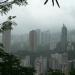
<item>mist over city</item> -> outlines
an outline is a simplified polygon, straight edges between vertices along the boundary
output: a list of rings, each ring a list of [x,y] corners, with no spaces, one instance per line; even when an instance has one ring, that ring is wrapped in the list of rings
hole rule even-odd
[[[75,75],[75,1],[73,0],[0,0],[0,75]]]
[[[28,32],[33,29],[40,29],[45,30],[49,29],[51,32],[55,32],[60,30],[62,26],[63,23],[66,24],[67,28],[68,26],[68,30],[70,30],[74,29],[75,25],[74,27],[75,21],[75,16],[74,18],[75,14],[75,8],[74,10],[75,6],[75,3],[74,5],[75,1],[73,0],[68,0],[70,1],[66,0],[59,0],[60,6],[61,4],[61,8],[60,10],[56,4],[55,2],[55,7],[52,6],[51,0],[48,0],[50,1],[46,4],[48,5],[43,5],[44,1],[45,0],[27,0],[28,4],[25,8],[25,6],[21,6],[19,7],[14,5],[10,11],[9,11],[7,15],[6,15],[1,16],[0,14],[1,19],[0,17],[1,20],[0,21],[2,24],[2,21],[6,20],[8,16],[12,15],[16,16],[15,15],[17,16],[15,20],[18,25],[14,27],[13,33],[16,34],[21,34],[27,32]]]

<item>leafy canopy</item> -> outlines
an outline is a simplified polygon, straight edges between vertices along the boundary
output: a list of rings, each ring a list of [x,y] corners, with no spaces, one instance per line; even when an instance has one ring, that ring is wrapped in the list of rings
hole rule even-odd
[[[18,6],[22,5],[26,5],[25,6],[28,4],[27,0],[3,0],[5,1],[0,1],[0,13],[3,14],[4,13],[5,14],[11,9],[13,4],[20,5]],[[58,0],[52,0],[52,3],[54,7],[54,3],[55,1],[57,5],[60,9],[60,6]],[[49,0],[46,0],[44,3],[45,6]]]
[[[27,5],[28,4],[27,0],[4,0],[2,3],[0,0],[0,13],[3,14],[4,13],[5,14],[11,9],[13,4],[20,5],[18,6],[23,5]]]

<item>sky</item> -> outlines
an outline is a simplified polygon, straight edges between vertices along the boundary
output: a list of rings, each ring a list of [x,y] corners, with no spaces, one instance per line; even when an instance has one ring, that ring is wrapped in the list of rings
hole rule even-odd
[[[28,5],[26,6],[19,6],[21,7],[14,5],[13,6],[12,10],[11,10],[6,14],[8,15],[6,15],[1,16],[0,14],[0,23],[1,23],[6,20],[7,17],[11,15],[15,15],[16,17],[15,21],[17,24],[17,26],[14,26],[14,29],[12,31],[13,34],[23,34],[28,32],[33,29],[49,30],[52,32],[56,32],[61,30],[62,25],[65,24],[69,31],[70,30],[75,29],[75,0],[58,0],[59,4],[60,4],[60,8],[58,8],[58,7],[55,2],[55,6],[53,8],[51,0],[49,0],[49,2],[45,5],[43,5],[45,1],[46,0],[26,0],[28,1]]]

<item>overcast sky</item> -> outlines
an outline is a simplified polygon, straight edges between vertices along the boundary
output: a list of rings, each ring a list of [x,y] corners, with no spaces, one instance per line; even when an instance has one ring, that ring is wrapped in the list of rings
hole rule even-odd
[[[1,16],[0,14],[0,23],[2,23],[2,21],[6,20],[6,18],[10,15],[15,15],[17,16],[15,20],[16,21],[18,25],[14,27],[13,31],[12,32],[16,34],[19,34],[27,32],[33,29],[37,29],[38,27],[38,29],[47,30],[49,29],[51,32],[56,31],[54,32],[59,31],[60,31],[61,27],[62,27],[63,23],[67,26],[68,30],[70,30],[75,29],[75,0],[58,0],[61,7],[62,8],[58,8],[55,2],[55,6],[53,8],[52,3],[51,1],[53,0],[48,0],[50,1],[46,4],[48,5],[43,5],[43,4],[45,0],[28,0],[28,5],[26,7],[24,6],[19,7],[14,5],[11,11],[9,11],[7,15],[6,15]]]

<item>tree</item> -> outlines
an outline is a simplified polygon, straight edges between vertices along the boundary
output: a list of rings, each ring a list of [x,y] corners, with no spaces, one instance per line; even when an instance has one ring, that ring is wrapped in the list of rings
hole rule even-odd
[[[47,74],[50,75],[64,75],[64,74],[61,70],[57,70],[49,69]]]
[[[8,53],[4,52],[2,43],[0,46],[0,71],[1,75],[6,75],[4,74],[9,75],[14,68],[19,67],[20,63],[20,60],[13,55],[12,55]]]
[[[6,21],[0,24],[1,25],[0,32],[2,32],[13,29],[12,26],[13,25],[17,25],[16,22],[12,21],[15,17],[16,19],[16,16],[9,16]]]
[[[29,75],[33,75],[35,71],[34,68],[30,67],[26,67],[20,66],[20,59],[19,59],[15,56],[9,53],[4,52],[4,49],[3,44],[0,44],[0,71],[1,75],[25,75],[25,74],[27,75],[31,74]],[[9,16],[6,21],[0,24],[1,26],[0,31],[1,33],[5,31],[13,29],[12,26],[12,25],[16,25],[17,24],[13,21],[11,20],[17,17],[15,16]]]
[[[5,14],[11,9],[12,9],[13,4],[20,5],[18,6],[23,5],[27,5],[28,4],[27,0],[4,0],[0,1],[0,12],[1,14]],[[3,25],[0,30],[0,32],[1,32],[6,29],[7,30],[8,29],[12,29],[11,26],[13,23],[11,20],[17,16],[9,16],[8,19],[9,20],[1,24],[0,25]],[[59,8],[60,8],[60,6],[57,0],[55,0]],[[46,0],[44,4],[45,5],[48,1],[49,0]],[[52,3],[54,7],[54,0],[52,0]],[[15,22],[14,23],[15,25]]]
[[[4,52],[3,47],[2,43],[1,45],[0,43],[0,72],[1,74],[0,75],[33,75],[35,71],[33,67],[24,67],[20,65],[20,59],[17,57],[11,54]]]
[[[75,75],[75,68],[73,60],[71,63],[71,67],[69,73],[71,75]]]
[[[18,6],[23,5],[27,5],[27,3],[28,5],[27,0],[10,0],[12,1],[8,0],[4,0],[3,2],[0,2],[0,13],[3,14],[4,13],[5,14],[12,8],[13,4],[20,5]]]
[[[5,14],[12,8],[13,4],[20,5],[18,6],[23,5],[27,5],[28,4],[27,0],[10,0],[12,1],[8,0],[3,0],[5,1],[0,1],[0,13],[3,14],[4,13]],[[55,1],[57,5],[60,9],[60,6],[58,0],[52,0],[52,3],[54,7],[54,3]],[[48,0],[46,0],[44,3],[44,5],[47,4]]]
[[[55,1],[58,7],[60,8],[60,6],[58,0],[53,0],[52,1],[53,7],[54,5],[54,1]],[[44,3],[44,5],[47,4],[48,0],[46,0]]]
[[[75,69],[71,69],[70,71],[70,75],[75,75]]]
[[[3,44],[0,44],[0,71],[1,75],[33,75],[34,71],[35,72],[34,68],[31,67],[30,69],[30,67],[28,68],[20,66],[20,60],[15,56],[8,53],[4,52],[3,48]],[[1,14],[5,14],[8,13],[9,10],[12,9],[13,4],[20,5],[18,6],[23,5],[27,5],[28,4],[27,0],[3,0],[5,1],[0,1],[0,12]],[[12,25],[17,23],[13,22],[12,23],[12,19],[13,19],[17,16],[9,16],[7,21],[4,22],[0,24],[1,25],[0,32],[2,32],[10,29],[11,30],[12,29]],[[58,6],[59,8],[60,6],[57,0],[56,1],[56,2]],[[46,0],[44,4],[46,4],[48,1],[49,0]],[[54,0],[52,0],[53,5],[54,7]]]

